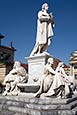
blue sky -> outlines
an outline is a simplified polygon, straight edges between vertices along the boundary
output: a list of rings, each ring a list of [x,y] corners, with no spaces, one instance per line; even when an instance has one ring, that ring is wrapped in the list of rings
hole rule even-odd
[[[44,2],[47,2],[49,5],[49,12],[53,12],[54,16],[55,26],[54,31],[54,35],[52,39],[52,42],[48,49],[48,52],[55,57],[61,60],[66,64],[69,64],[69,59],[70,53],[75,51],[76,49],[77,51],[77,0],[0,0],[0,33],[4,35],[6,39],[2,40],[2,45],[4,45],[9,46],[11,41],[13,42],[13,46],[18,50],[15,53],[15,60],[18,60],[23,62],[26,63],[25,58],[29,56],[32,49],[35,43],[36,37],[37,19],[37,14],[40,9],[41,11],[41,7]]]

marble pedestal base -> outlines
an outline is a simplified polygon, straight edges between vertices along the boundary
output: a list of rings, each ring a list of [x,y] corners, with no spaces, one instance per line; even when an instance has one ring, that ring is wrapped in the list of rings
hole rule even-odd
[[[26,58],[28,62],[28,69],[29,79],[28,83],[30,83],[40,81],[41,78],[43,73],[44,65],[46,64],[49,57],[53,58],[50,54],[45,52],[46,53],[42,53],[35,56],[28,57]]]

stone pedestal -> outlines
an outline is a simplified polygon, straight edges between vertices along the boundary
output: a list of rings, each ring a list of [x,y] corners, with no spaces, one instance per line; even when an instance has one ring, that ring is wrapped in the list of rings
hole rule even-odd
[[[43,73],[44,66],[47,62],[47,60],[49,57],[53,58],[50,54],[45,52],[46,53],[39,54],[35,56],[28,57],[26,58],[28,62],[28,70],[29,78],[29,82],[33,83],[31,82],[36,81],[34,82],[39,81],[40,81],[41,78]]]

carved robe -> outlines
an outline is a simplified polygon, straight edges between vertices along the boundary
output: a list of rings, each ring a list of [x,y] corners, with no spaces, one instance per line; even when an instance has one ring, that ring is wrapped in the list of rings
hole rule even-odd
[[[44,53],[42,52],[47,51],[47,49],[51,42],[51,38],[53,35],[53,29],[52,31],[53,27],[53,23],[54,25],[53,19],[53,15],[48,14],[47,12],[39,11],[38,15],[37,26],[37,32],[36,39],[36,43],[30,55],[31,56],[35,55],[33,54],[38,54],[39,50],[39,46],[41,46],[41,47],[40,53]]]
[[[53,36],[52,24],[50,20],[50,23],[49,20],[47,18],[43,18],[42,15],[42,11],[39,11],[38,15],[37,26],[37,31],[36,44],[38,43],[41,44],[46,44],[48,40],[48,37],[50,40],[52,35]],[[50,44],[49,42],[48,44]]]

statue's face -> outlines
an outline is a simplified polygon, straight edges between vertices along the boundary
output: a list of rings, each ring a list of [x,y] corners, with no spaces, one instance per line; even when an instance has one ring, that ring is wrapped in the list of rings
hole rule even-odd
[[[17,61],[15,62],[13,67],[15,68],[20,67],[20,62]]]
[[[48,11],[48,5],[46,3],[45,7],[45,10]]]
[[[50,58],[49,57],[48,62],[50,65],[51,67],[53,64],[53,60],[54,59]]]
[[[42,9],[46,10],[47,12],[48,10],[48,4],[46,3],[42,5]]]
[[[64,67],[64,64],[62,64],[62,67]]]

